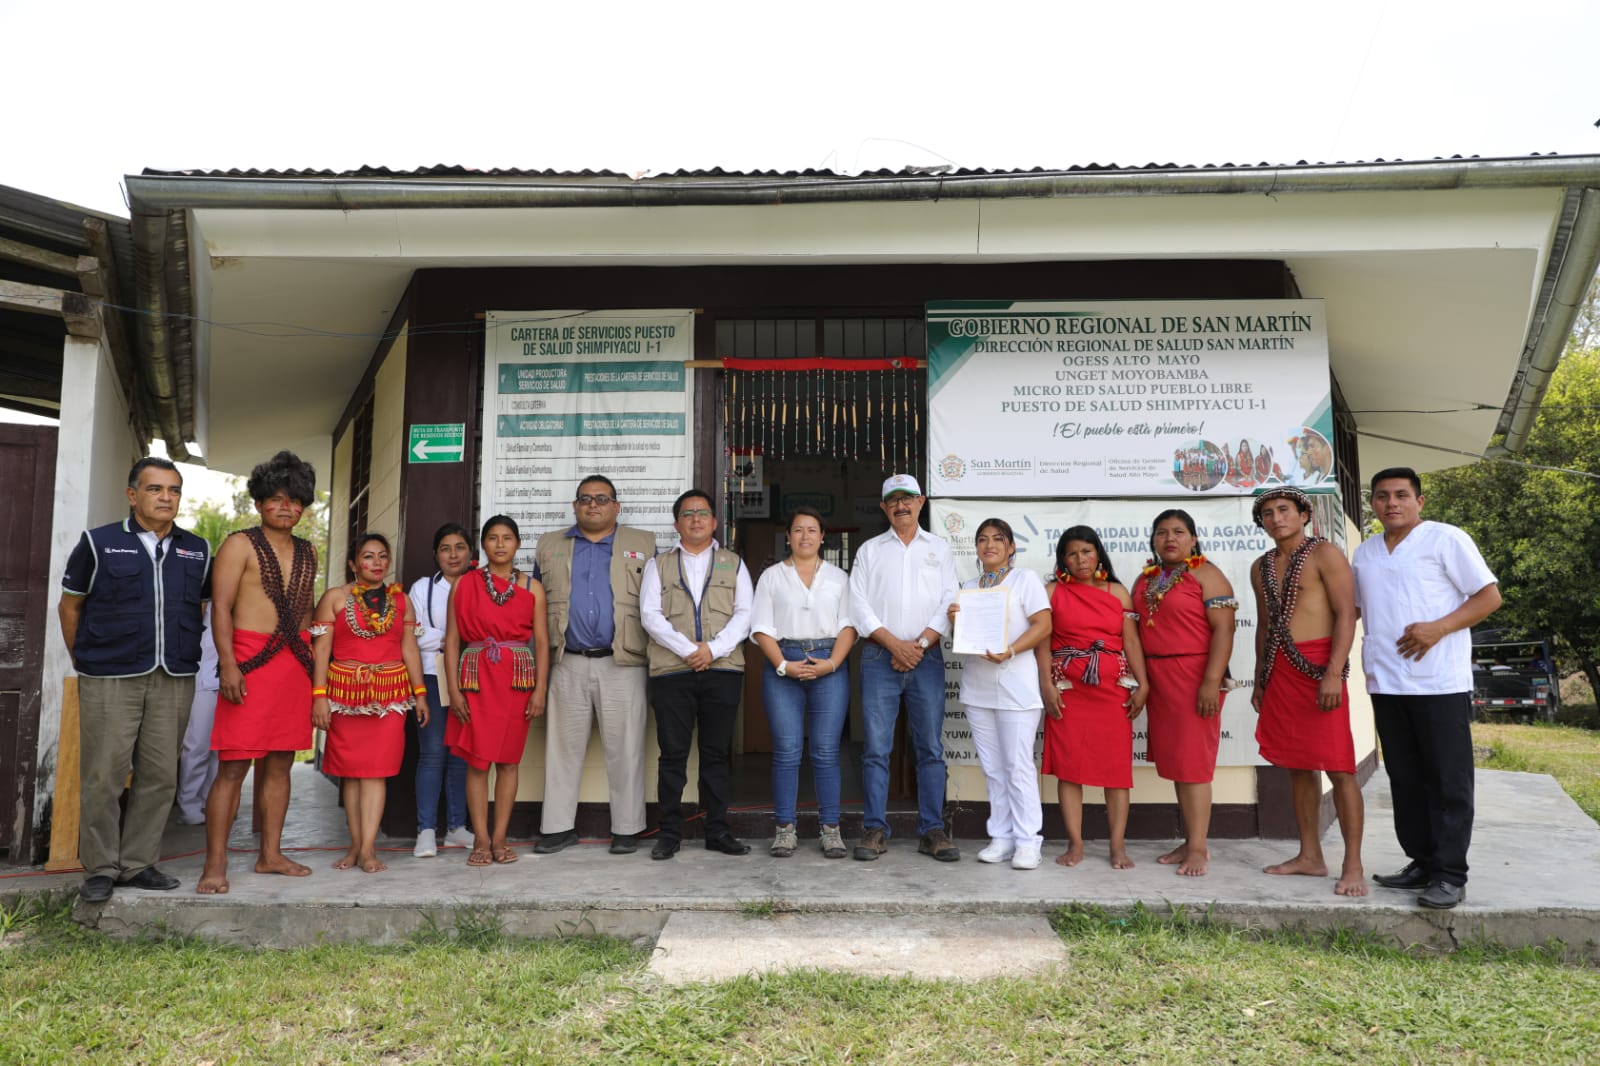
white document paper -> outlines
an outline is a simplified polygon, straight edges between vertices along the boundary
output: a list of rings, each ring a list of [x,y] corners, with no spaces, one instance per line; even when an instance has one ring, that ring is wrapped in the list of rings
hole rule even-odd
[[[1008,646],[1006,627],[1010,589],[1002,587],[988,589],[963,589],[958,592],[958,602],[960,609],[955,616],[952,650],[958,654],[981,655],[987,652],[1002,653]]]

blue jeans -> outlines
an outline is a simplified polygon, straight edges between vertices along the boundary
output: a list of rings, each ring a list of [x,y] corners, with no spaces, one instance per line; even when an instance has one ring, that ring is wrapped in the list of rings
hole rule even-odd
[[[841,737],[849,706],[849,680],[847,667],[808,682],[779,677],[769,661],[763,669],[762,694],[773,740],[771,783],[776,825],[795,825],[800,761],[809,718],[810,754],[821,826],[838,826],[841,784],[838,758]],[[833,640],[778,641],[784,660],[801,661],[808,657],[819,660],[831,655]]]
[[[467,825],[465,791],[466,763],[461,757],[447,754],[445,743],[445,728],[451,710],[440,702],[438,678],[434,675],[425,673],[424,679],[430,711],[430,723],[418,730],[419,752],[415,781],[418,830],[435,829],[441,786],[446,790],[447,830]]]
[[[946,787],[946,772],[942,744],[945,704],[944,666],[939,645],[929,647],[915,670],[903,673],[893,669],[890,653],[877,643],[867,642],[862,653],[862,692],[864,739],[862,774],[864,797],[864,827],[888,830],[886,814],[890,756],[902,695],[905,701],[909,739],[916,764],[919,835],[944,828],[943,809]]]

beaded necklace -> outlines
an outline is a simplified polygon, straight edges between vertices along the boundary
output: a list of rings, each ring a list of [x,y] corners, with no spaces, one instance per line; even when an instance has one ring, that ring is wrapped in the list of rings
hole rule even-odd
[[[517,586],[518,571],[514,569],[508,580],[508,585],[504,593],[496,591],[493,575],[489,567],[484,567],[481,572],[491,601],[497,606],[502,607],[513,597]]]
[[[1005,565],[994,571],[981,573],[979,580],[979,589],[987,589],[997,587],[1003,582],[1010,569],[1009,565]]]
[[[1258,687],[1264,690],[1270,678],[1277,651],[1281,649],[1292,666],[1307,677],[1319,681],[1325,677],[1326,667],[1314,664],[1305,658],[1291,636],[1289,627],[1295,610],[1304,563],[1315,547],[1325,542],[1324,538],[1309,535],[1293,552],[1281,584],[1277,574],[1277,550],[1272,548],[1262,556],[1260,576],[1267,615],[1268,638],[1258,669]],[[1348,679],[1349,663],[1347,659],[1342,676]]]
[[[386,633],[399,615],[398,606],[385,586],[367,586],[360,583],[354,583],[345,603],[344,613],[346,622],[352,633],[365,639],[374,639]]]
[[[1156,615],[1163,597],[1182,580],[1188,571],[1196,569],[1207,560],[1198,551],[1179,564],[1169,567],[1155,561],[1142,570],[1146,581],[1144,592],[1146,611],[1146,626],[1153,626]]]

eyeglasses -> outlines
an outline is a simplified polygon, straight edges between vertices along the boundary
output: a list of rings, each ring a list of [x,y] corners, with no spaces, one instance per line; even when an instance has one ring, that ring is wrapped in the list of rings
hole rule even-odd
[[[679,518],[707,518],[712,517],[713,511],[706,509],[684,509],[679,512]]]
[[[611,495],[605,494],[581,494],[576,497],[576,503],[583,505],[592,505],[607,506],[616,501]]]

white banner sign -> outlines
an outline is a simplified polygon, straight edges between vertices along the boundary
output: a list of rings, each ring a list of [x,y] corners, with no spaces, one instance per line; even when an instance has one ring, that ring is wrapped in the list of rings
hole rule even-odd
[[[1149,533],[1154,517],[1175,501],[1106,499],[1090,501],[931,501],[932,530],[951,542],[959,577],[964,581],[980,573],[973,542],[980,522],[997,517],[1011,524],[1017,544],[1016,567],[1034,570],[1046,579],[1054,568],[1056,542],[1065,529],[1080,524],[1095,528],[1110,555],[1117,578],[1130,590],[1150,556]],[[1218,766],[1264,766],[1254,739],[1256,716],[1250,704],[1257,618],[1249,581],[1249,567],[1273,542],[1250,521],[1251,499],[1234,497],[1192,500],[1179,503],[1195,519],[1199,540],[1207,558],[1225,573],[1241,603],[1229,672],[1246,686],[1229,693],[1223,705]],[[945,755],[948,762],[976,764],[977,758],[959,695],[962,657],[952,654],[947,638],[945,649],[946,689]],[[1343,543],[1338,497],[1330,494],[1315,495],[1313,533]],[[1134,762],[1147,765],[1145,715],[1135,721]],[[1035,754],[1042,752],[1042,730]]]
[[[938,302],[927,305],[930,495],[950,497],[1045,497],[1246,495],[1277,482],[1308,486],[1332,481],[1334,468],[1328,346],[1321,300],[1252,300],[1248,301]]]
[[[507,513],[522,527],[523,542],[519,565],[530,565],[536,536],[549,530],[569,528],[574,520],[572,502],[581,477],[602,473],[617,485],[623,523],[654,532],[663,548],[674,542],[671,502],[688,487],[691,458],[691,409],[684,362],[692,357],[694,314],[686,310],[610,310],[606,311],[499,311],[487,313],[481,517]]]

